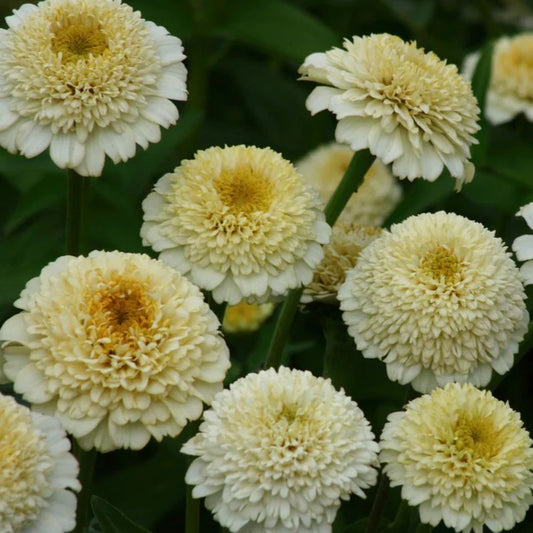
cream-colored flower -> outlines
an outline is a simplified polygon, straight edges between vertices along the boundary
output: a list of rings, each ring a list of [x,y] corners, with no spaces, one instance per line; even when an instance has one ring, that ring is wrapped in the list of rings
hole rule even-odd
[[[160,141],[160,127],[167,128],[178,120],[178,112],[171,100],[186,100],[184,56],[180,40],[168,34],[167,29],[142,19],[141,14],[119,0],[45,0],[36,4],[25,4],[5,19],[10,29],[0,31],[0,145],[13,153],[19,152],[27,157],[33,157],[50,147],[50,157],[60,168],[72,168],[81,175],[98,176],[102,173],[106,153],[115,163],[134,157],[137,144],[145,148],[152,142]]]
[[[437,389],[430,395],[425,395],[410,402],[404,411],[390,414],[383,430],[380,445],[380,458],[392,486],[402,486],[402,496],[410,505],[419,507],[421,521],[435,527],[441,520],[448,527],[462,533],[482,533],[484,524],[491,532],[510,530],[524,519],[527,510],[533,501],[533,443],[518,414],[505,403],[494,398],[490,392],[478,390],[470,384],[449,384],[443,389]]]
[[[15,390],[37,410],[55,415],[84,449],[95,448],[103,452],[119,448],[141,449],[153,435],[157,440],[179,434],[188,421],[199,418],[203,410],[202,401],[209,404],[222,385],[229,362],[228,350],[217,330],[219,323],[204,301],[200,290],[172,269],[145,255],[114,252],[93,252],[87,257],[64,256],[44,268],[40,276],[29,281],[15,305],[23,311],[8,320],[0,330],[0,339],[6,342],[3,349],[4,372],[14,383]]]
[[[189,277],[200,287],[210,291],[217,302],[227,301],[231,306],[245,299],[266,299],[273,295],[284,295],[287,291],[310,282],[315,268],[323,257],[322,245],[329,241],[331,230],[325,221],[317,195],[290,163],[270,149],[239,145],[225,148],[214,147],[198,152],[193,160],[186,160],[171,173],[164,175],[143,203],[145,221],[141,230],[144,245],[149,245],[160,254],[160,259]]]
[[[533,32],[529,32],[510,37],[502,37],[496,41],[493,52],[491,77],[487,95],[485,114],[488,120],[495,125],[510,121],[518,114],[524,113],[528,120],[533,121]],[[480,57],[480,52],[466,56],[463,69],[467,77],[471,78]]]
[[[402,189],[388,168],[377,159],[367,172],[363,182],[349,200],[340,216],[339,221],[369,226],[380,226],[400,201],[402,194]],[[337,143],[331,143],[314,149],[296,164],[296,168],[304,177],[319,193],[323,202],[327,203],[341,180],[349,164],[354,153],[350,147]]]
[[[356,264],[361,250],[381,234],[383,230],[381,228],[360,226],[355,224],[346,224],[337,222],[333,228],[331,242],[324,247],[324,258],[315,271],[312,282],[305,288],[302,298],[303,303],[307,303],[314,300],[332,303],[337,302],[337,293],[346,276],[346,272],[352,269]]]
[[[360,254],[356,267],[348,273],[338,295],[348,331],[365,357],[382,359],[386,363],[389,378],[404,384],[411,382],[416,391],[426,392],[452,381],[468,381],[482,387],[489,382],[493,369],[501,375],[510,369],[519,344],[527,330],[529,318],[525,303],[525,295],[519,272],[502,241],[480,224],[453,213],[438,212],[409,217],[366,247]]]
[[[205,412],[199,433],[183,446],[182,453],[196,456],[186,475],[186,483],[193,485],[193,498],[206,497],[205,504],[219,522],[233,533],[329,533],[341,499],[348,499],[352,493],[365,498],[363,490],[375,484],[378,448],[369,424],[357,404],[341,391],[336,391],[329,380],[315,377],[309,372],[280,367],[279,371],[270,369],[241,378],[215,397],[211,409]]]
[[[515,253],[518,260],[526,262],[520,267],[520,272],[525,285],[533,284],[533,235],[523,235],[516,238],[513,243],[512,248]],[[533,201],[521,207],[521,209],[517,212],[517,216],[522,216],[530,228],[533,229]]]
[[[470,160],[470,145],[476,141],[473,136],[479,129],[478,120],[479,110],[469,82],[458,73],[456,66],[447,64],[432,53],[426,53],[413,42],[408,44],[396,36],[384,33],[344,40],[344,50],[335,48],[324,53],[314,53],[307,57],[299,71],[304,79],[314,81],[323,85],[314,89],[307,100],[307,108],[314,114],[325,109],[332,111],[339,121],[336,131],[336,141],[350,145],[355,151],[367,148],[386,164],[392,163],[392,171],[397,176],[411,180],[420,177],[432,181],[439,177],[445,165],[459,185],[472,179],[474,170]]]
[[[274,309],[274,303],[268,302],[262,304],[254,303],[241,302],[235,305],[227,306],[224,315],[222,326],[223,330],[230,333],[239,333],[252,332],[258,329],[261,325],[272,313]]]
[[[27,407],[17,404],[13,398],[0,394],[0,532],[5,533],[61,533],[73,530],[75,523],[76,497],[71,490],[80,490],[80,485],[77,479],[78,465],[73,456],[69,453],[70,443],[58,420],[38,413],[31,412]]]

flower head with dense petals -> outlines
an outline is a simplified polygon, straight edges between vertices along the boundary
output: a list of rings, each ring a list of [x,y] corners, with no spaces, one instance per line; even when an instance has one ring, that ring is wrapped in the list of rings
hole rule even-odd
[[[153,435],[159,441],[163,436],[179,434],[188,421],[200,418],[203,402],[209,403],[221,388],[229,362],[228,350],[217,330],[219,323],[204,301],[200,290],[172,269],[145,255],[114,252],[93,252],[87,257],[65,256],[48,265],[37,279],[30,280],[15,305],[24,311],[9,319],[0,330],[0,340],[7,341],[3,346],[4,372],[14,383],[15,390],[37,409],[57,416],[67,431],[73,434],[84,449],[95,448],[103,452],[119,448],[141,449]]]
[[[383,230],[379,228],[340,223],[337,223],[333,228],[331,242],[324,247],[324,258],[315,271],[312,282],[305,288],[302,298],[303,302],[307,303],[314,300],[336,303],[338,289],[345,280],[346,272],[352,269],[356,264],[361,250],[381,234]]]
[[[332,111],[339,121],[336,131],[337,142],[349,144],[353,150],[367,149],[385,163],[392,163],[392,171],[396,176],[412,180],[419,177],[432,181],[438,177],[445,166],[458,181],[458,185],[472,180],[474,169],[469,161],[471,144],[475,142],[473,135],[479,130],[478,121],[479,110],[469,82],[460,75],[454,65],[448,65],[432,53],[426,53],[413,42],[408,44],[398,37],[387,34],[377,34],[344,41],[344,50],[336,48],[324,53],[314,53],[307,57],[299,71],[303,78],[323,85],[314,89],[307,101],[307,107],[313,114],[326,109]]]
[[[375,484],[378,448],[369,424],[357,404],[341,391],[336,391],[329,380],[315,377],[309,372],[280,367],[279,371],[271,369],[241,378],[215,397],[211,409],[205,412],[199,433],[183,446],[183,453],[196,456],[186,475],[186,482],[194,486],[193,497],[206,497],[205,503],[222,525],[234,533],[329,533],[341,499],[348,499],[352,493],[365,498],[363,490]]]
[[[274,304],[270,302],[260,304],[256,303],[239,302],[238,304],[227,306],[224,315],[222,327],[225,332],[232,333],[244,333],[256,331],[261,325],[272,313],[274,309]]]
[[[533,121],[533,32],[529,32],[510,37],[502,37],[496,41],[493,52],[491,78],[487,94],[485,114],[489,121],[496,125],[509,121],[522,112],[529,121]],[[474,53],[466,57],[463,69],[467,77],[471,79],[481,53]]]
[[[6,19],[9,29],[0,31],[0,145],[14,153],[19,152],[27,157],[33,157],[50,147],[51,158],[60,168],[72,168],[81,175],[98,176],[102,173],[106,153],[115,163],[134,157],[137,144],[145,148],[152,142],[160,141],[160,127],[168,127],[176,122],[179,113],[171,100],[186,100],[184,57],[180,39],[169,35],[164,28],[142,19],[141,14],[119,0],[44,0],[37,5],[25,4]]]
[[[296,171],[292,165],[271,149],[239,145],[225,148],[215,147],[196,153],[194,160],[185,160],[174,172],[164,175],[143,203],[145,221],[140,232],[144,243],[160,253],[160,259],[188,276],[200,287],[210,291],[217,302],[225,301],[233,305],[245,299],[262,299],[285,294],[288,290],[310,283],[315,268],[323,257],[322,245],[329,241],[331,230],[325,221],[317,194]]]
[[[480,387],[488,384],[493,369],[501,375],[511,368],[518,345],[527,330],[529,318],[525,303],[525,294],[518,270],[502,241],[480,224],[453,213],[438,212],[413,216],[391,228],[362,251],[355,267],[348,274],[338,293],[344,320],[350,334],[365,357],[382,359],[386,363],[389,378],[404,384],[411,382],[416,391],[426,392],[452,381],[469,381]]]
[[[388,168],[377,159],[367,172],[363,182],[349,200],[339,218],[341,222],[358,224],[366,226],[380,226],[400,201],[402,194],[401,187]],[[327,203],[341,180],[351,160],[354,153],[349,146],[336,143],[319,146],[296,163],[296,168],[304,177],[319,193],[323,202]]]
[[[506,404],[494,398],[490,392],[478,390],[470,384],[449,384],[443,389],[437,389],[430,395],[425,395],[410,402],[404,411],[390,414],[383,430],[380,443],[380,457],[392,486],[402,486],[402,496],[410,505],[419,507],[421,521],[434,527],[442,520],[446,526],[462,533],[482,533],[484,524],[491,532],[510,530],[524,519],[527,510],[533,501],[533,443],[518,414]]]
[[[515,253],[518,260],[526,262],[520,267],[520,272],[525,285],[533,284],[533,235],[524,235],[517,237],[513,243],[512,248]],[[533,229],[533,201],[521,207],[521,209],[517,212],[517,216],[522,216],[530,228]]]
[[[73,530],[75,523],[76,497],[69,489],[80,490],[80,485],[77,479],[78,465],[73,456],[69,453],[70,443],[58,420],[38,413],[31,412],[27,407],[17,404],[13,398],[0,395],[0,530],[4,533],[62,533]]]

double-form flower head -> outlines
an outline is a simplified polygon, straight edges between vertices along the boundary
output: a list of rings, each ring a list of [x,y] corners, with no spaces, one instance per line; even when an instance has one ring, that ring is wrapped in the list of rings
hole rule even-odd
[[[154,191],[143,201],[144,219],[141,234],[144,243],[160,253],[160,259],[188,277],[200,287],[210,291],[217,302],[227,302],[232,305],[244,300],[266,299],[272,296],[284,295],[287,291],[309,283],[313,276],[313,271],[323,257],[322,245],[329,241],[331,230],[324,219],[317,193],[309,186],[291,164],[271,149],[239,145],[225,148],[215,147],[197,152],[194,159],[183,161],[180,167],[162,177],[157,183]]]
[[[209,403],[220,389],[229,365],[228,349],[218,332],[218,321],[205,302],[199,289],[172,269],[145,255],[114,252],[93,252],[87,257],[63,256],[44,268],[39,277],[29,281],[15,305],[23,311],[10,318],[0,329],[0,340],[5,341],[0,359],[4,373],[14,384],[15,390],[37,410],[56,416],[84,449],[95,448],[104,452],[119,448],[141,449],[153,435],[157,440],[179,434],[188,421],[200,418],[204,403]]]
[[[341,391],[336,391],[329,380],[315,377],[307,372],[282,367],[277,371],[271,369],[241,378],[215,397],[211,409],[205,412],[199,433],[184,445],[182,452],[195,457],[186,475],[186,482],[194,486],[193,498],[206,497],[205,504],[219,522],[233,533],[329,533],[341,500],[349,498],[352,493],[364,498],[363,490],[375,484],[378,447],[368,423],[358,405]]]
[[[222,324],[223,331],[230,333],[246,333],[256,331],[271,315],[274,309],[274,304],[270,302],[262,303],[254,303],[240,302],[240,303],[226,307]]]
[[[30,411],[27,407],[17,404],[13,398],[0,394],[0,530],[4,533],[62,533],[73,530],[75,523],[76,497],[72,490],[79,490],[78,465],[73,456],[69,453],[70,443],[58,420],[54,418]]]
[[[409,402],[404,411],[390,414],[383,430],[380,443],[380,457],[392,486],[402,486],[402,496],[410,505],[419,507],[421,521],[434,527],[441,521],[448,527],[459,533],[483,533],[485,526],[494,533],[509,530],[524,519],[527,510],[533,501],[533,443],[518,414],[505,403],[494,398],[490,392],[478,390],[470,384],[449,384],[444,388]]]
[[[524,235],[517,237],[513,243],[512,247],[519,261],[526,261],[520,268],[520,272],[525,285],[533,284],[533,235]],[[521,207],[516,216],[522,216],[530,228],[533,229],[533,201]]]
[[[344,320],[359,350],[368,358],[378,358],[386,362],[388,377],[403,384],[410,383],[417,391],[426,392],[452,381],[468,381],[478,386],[486,386],[490,380],[493,369],[501,375],[510,369],[519,344],[527,330],[529,317],[525,304],[525,294],[518,270],[502,241],[480,224],[453,213],[438,212],[413,216],[396,225],[362,250],[355,267],[348,274],[338,293]]]
[[[134,157],[137,144],[146,149],[149,143],[160,141],[160,127],[168,127],[178,119],[178,112],[171,100],[186,100],[184,56],[180,40],[172,36],[162,27],[142,19],[141,14],[119,0],[45,0],[37,4],[25,4],[6,19],[9,30],[0,30],[0,145],[14,153],[19,152],[27,157],[33,157],[50,147],[50,157],[60,168],[72,168],[81,175],[98,176],[102,173],[106,154],[116,163]]]
[[[344,49],[335,48],[324,53],[314,53],[307,57],[299,71],[304,79],[319,83],[307,99],[307,107],[314,114],[327,108],[337,117],[336,141],[350,145],[353,150],[367,149],[386,164],[392,163],[392,171],[396,176],[412,180],[419,177],[432,181],[436,179],[446,167],[459,185],[472,179],[474,170],[470,160],[470,146],[475,140],[473,136],[479,129],[478,121],[479,109],[469,82],[459,74],[456,66],[447,64],[432,53],[426,53],[414,43],[407,43],[398,37],[387,34],[376,34],[344,41]]]

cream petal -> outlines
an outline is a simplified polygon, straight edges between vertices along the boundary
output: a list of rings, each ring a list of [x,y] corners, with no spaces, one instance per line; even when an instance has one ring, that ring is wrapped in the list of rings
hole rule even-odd
[[[533,202],[531,202],[519,208],[521,209],[515,214],[518,216],[522,216],[530,228],[533,229]]]
[[[28,402],[35,404],[45,403],[52,400],[54,397],[47,388],[48,381],[45,375],[32,364],[30,363],[22,368],[17,374],[14,387],[15,391],[23,395]]]
[[[27,325],[26,320],[27,312],[21,312],[9,318],[0,328],[0,340],[19,343],[24,345],[31,341],[31,337],[27,331]]]
[[[176,106],[168,100],[160,97],[153,96],[146,98],[147,102],[146,107],[141,110],[141,116],[166,128],[175,123],[179,115]]]
[[[329,108],[331,98],[336,95],[341,94],[341,90],[330,87],[316,87],[309,95],[306,101],[306,108],[314,115],[319,112],[325,110]]]
[[[54,134],[50,144],[50,155],[55,164],[61,168],[74,168],[80,164],[85,154],[85,149],[83,145],[79,143],[74,134]]]
[[[85,154],[83,160],[76,168],[76,170],[80,175],[97,177],[102,174],[105,162],[105,150],[102,145],[100,139],[99,130],[96,130],[88,137],[85,146]]]
[[[5,130],[9,128],[20,118],[19,115],[11,111],[12,98],[0,98],[0,131]]]
[[[515,253],[518,260],[520,261],[524,261],[533,259],[533,235],[523,235],[516,238],[512,244],[512,248]]]
[[[187,72],[184,65],[181,63],[170,65],[164,69],[160,78],[158,81],[157,92],[158,96],[175,100],[187,100],[186,77]]]

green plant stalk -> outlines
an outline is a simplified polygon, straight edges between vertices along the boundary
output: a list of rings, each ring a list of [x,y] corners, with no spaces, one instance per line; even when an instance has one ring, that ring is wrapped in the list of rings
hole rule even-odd
[[[192,493],[193,487],[187,484],[186,491],[186,501],[185,524],[185,533],[200,533],[200,500],[196,498],[193,498]]]
[[[67,180],[67,197],[66,220],[66,254],[75,256],[81,254],[81,240],[83,224],[83,199],[86,186],[86,178],[79,175],[72,169],[68,169]]]
[[[366,173],[374,159],[368,150],[355,152],[343,177],[329,201],[324,211],[326,221],[331,227],[335,223],[351,196],[358,188],[362,182]],[[304,288],[299,288],[291,290],[282,305],[278,316],[273,335],[269,348],[265,365],[267,367],[278,368],[281,362],[284,347],[289,337],[292,323]]]
[[[389,481],[386,475],[382,473],[380,479],[369,517],[367,528],[365,533],[376,533],[378,530],[389,493]]]
[[[73,443],[72,452],[78,461],[79,467],[79,474],[78,478],[82,487],[77,498],[76,521],[76,526],[72,533],[83,533],[89,522],[90,516],[90,500],[92,493],[92,482],[97,455],[96,450],[84,451],[74,439]]]
[[[419,524],[416,530],[416,533],[430,533],[433,531],[433,527],[431,525],[427,524]]]

